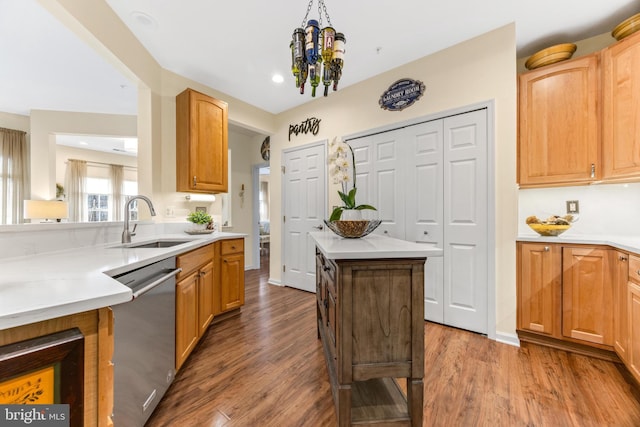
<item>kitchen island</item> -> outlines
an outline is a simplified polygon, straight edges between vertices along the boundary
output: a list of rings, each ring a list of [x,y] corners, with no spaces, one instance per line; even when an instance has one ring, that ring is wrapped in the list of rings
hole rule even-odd
[[[442,256],[442,250],[430,245],[414,243],[377,235],[371,235],[358,239],[343,239],[329,232],[310,233],[316,244],[317,315],[318,337],[322,340],[339,426],[362,425],[421,426],[423,415],[424,339],[424,264],[428,257]]]

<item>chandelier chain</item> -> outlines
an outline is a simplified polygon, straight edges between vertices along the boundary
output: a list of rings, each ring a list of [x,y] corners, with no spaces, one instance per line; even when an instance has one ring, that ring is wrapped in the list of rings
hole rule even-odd
[[[300,26],[300,28],[304,28],[306,24],[309,12],[310,12],[314,0],[310,0],[308,5],[306,13],[304,17]]]
[[[322,27],[322,18],[323,12],[329,26],[332,26],[329,15],[327,11],[326,6],[324,0],[318,0],[318,4],[319,26]],[[304,17],[300,26],[303,29],[306,25],[308,16],[311,10],[314,0],[310,0]]]
[[[319,0],[319,8],[320,8],[320,4],[322,4],[322,8],[323,10],[329,26],[333,27],[333,26],[330,20],[329,14],[328,14],[324,0]],[[321,16],[320,10],[319,11],[319,15]]]

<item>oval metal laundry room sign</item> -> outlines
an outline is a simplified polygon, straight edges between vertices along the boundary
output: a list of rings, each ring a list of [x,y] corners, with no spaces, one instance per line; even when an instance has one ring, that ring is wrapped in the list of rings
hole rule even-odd
[[[381,96],[379,100],[379,104],[382,109],[393,111],[400,111],[414,104],[422,96],[425,91],[425,86],[421,81],[405,78],[406,79],[401,79],[392,84]]]

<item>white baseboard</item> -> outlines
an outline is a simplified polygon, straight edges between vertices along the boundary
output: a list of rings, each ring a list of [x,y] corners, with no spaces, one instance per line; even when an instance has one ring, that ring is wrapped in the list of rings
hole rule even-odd
[[[282,287],[284,286],[281,282],[280,280],[276,280],[276,279],[269,278],[268,280],[268,284],[269,284]]]
[[[520,342],[518,337],[517,334],[514,334],[502,332],[496,332],[495,341],[511,345],[518,347],[520,347]]]

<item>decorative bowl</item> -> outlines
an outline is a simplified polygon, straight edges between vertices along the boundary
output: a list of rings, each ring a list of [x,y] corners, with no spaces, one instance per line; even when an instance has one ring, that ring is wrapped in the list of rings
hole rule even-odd
[[[552,224],[534,223],[530,223],[528,226],[542,236],[558,236],[571,227],[571,225],[563,224]]]
[[[577,47],[574,43],[565,43],[552,46],[544,49],[532,55],[525,63],[525,67],[530,70],[531,70],[565,60],[570,59]]]
[[[616,40],[621,40],[626,37],[640,29],[640,13],[628,18],[622,22],[614,28],[611,34]]]
[[[377,228],[382,221],[380,220],[343,220],[331,221],[323,220],[329,229],[341,237],[348,238],[360,238],[366,236]]]

